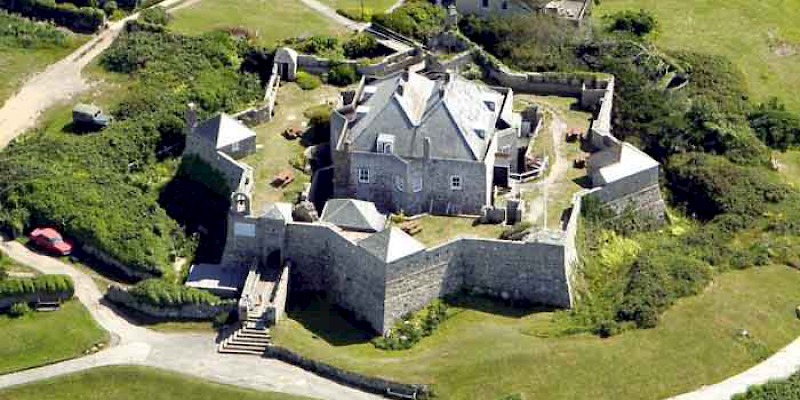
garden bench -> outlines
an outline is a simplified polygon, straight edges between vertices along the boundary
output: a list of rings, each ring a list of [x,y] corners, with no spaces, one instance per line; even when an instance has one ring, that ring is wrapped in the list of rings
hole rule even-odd
[[[421,224],[417,221],[406,221],[399,224],[400,229],[406,233],[413,236],[421,232],[422,230]]]
[[[291,169],[285,169],[276,174],[273,178],[271,184],[275,187],[283,187],[291,183],[294,179],[294,174]]]

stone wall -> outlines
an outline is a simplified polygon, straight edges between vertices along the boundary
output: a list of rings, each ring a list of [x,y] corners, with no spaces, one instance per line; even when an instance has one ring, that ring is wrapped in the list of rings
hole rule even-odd
[[[104,297],[114,303],[134,310],[155,318],[162,319],[205,320],[210,320],[220,313],[234,311],[237,305],[233,302],[223,302],[216,305],[194,304],[190,304],[179,307],[158,307],[138,301],[124,289],[116,285],[112,285]]]
[[[333,60],[313,55],[303,54],[299,54],[297,58],[297,67],[309,73],[320,75],[328,73],[335,66],[344,64],[353,66],[359,74],[366,75],[381,76],[396,72],[420,63],[424,62],[424,52],[418,49],[413,48],[408,50],[395,53],[385,57],[379,62],[372,64],[363,65],[357,60]]]
[[[273,64],[270,77],[265,89],[265,94],[261,103],[257,106],[241,111],[233,116],[249,127],[256,126],[271,120],[274,114],[274,109],[281,78],[278,72],[278,64]]]
[[[217,150],[202,139],[189,134],[186,139],[186,148],[183,155],[196,155],[218,172],[224,177],[228,188],[233,192],[250,193],[254,184],[253,168],[246,164],[241,163],[224,153]]]
[[[408,399],[426,399],[432,393],[427,385],[415,384],[403,384],[375,377],[368,376],[344,370],[326,363],[305,357],[285,348],[272,345],[267,348],[265,355],[294,365],[321,376],[352,387],[391,398]]]
[[[290,276],[293,289],[325,292],[331,301],[344,309],[352,311],[356,317],[368,323],[378,332],[384,331],[383,305],[386,265],[376,257],[342,235],[335,226],[319,223],[302,223],[297,222],[289,224],[286,231],[285,256],[295,265]]]

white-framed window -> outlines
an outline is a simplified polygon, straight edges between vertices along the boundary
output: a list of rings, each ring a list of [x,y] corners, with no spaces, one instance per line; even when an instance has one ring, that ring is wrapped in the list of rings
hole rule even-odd
[[[377,139],[377,151],[380,153],[389,154],[393,154],[393,147],[395,139],[394,135],[386,134],[380,134]]]
[[[404,181],[403,177],[398,175],[394,177],[394,181],[395,187],[399,192],[403,192],[404,190]]]
[[[414,178],[412,184],[412,188],[413,192],[418,193],[416,192],[421,192],[423,188],[423,179],[421,176]]]
[[[368,168],[365,168],[361,167],[357,169],[357,174],[358,182],[361,183],[370,183],[370,172]]]
[[[454,175],[450,176],[450,182],[451,190],[461,190],[463,186],[462,187],[463,183],[462,178],[460,175]]]

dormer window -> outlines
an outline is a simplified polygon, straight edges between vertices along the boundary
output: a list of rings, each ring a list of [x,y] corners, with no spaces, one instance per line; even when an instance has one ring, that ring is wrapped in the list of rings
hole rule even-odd
[[[485,139],[486,135],[486,131],[484,129],[480,128],[475,128],[474,131],[477,136],[482,139]]]
[[[484,103],[488,109],[492,112],[495,112],[496,106],[494,101],[490,101],[486,100],[488,101],[484,101]]]
[[[360,102],[362,103],[367,101],[375,94],[377,90],[377,86],[368,85],[364,87],[361,96]]]
[[[395,139],[395,135],[385,134],[379,134],[377,140],[377,152],[385,154],[393,154]]]

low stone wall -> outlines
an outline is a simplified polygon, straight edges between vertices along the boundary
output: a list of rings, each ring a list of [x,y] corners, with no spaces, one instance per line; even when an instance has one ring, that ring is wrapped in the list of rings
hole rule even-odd
[[[106,253],[90,245],[84,244],[81,248],[82,251],[90,260],[115,269],[122,273],[124,276],[133,280],[139,280],[151,278],[156,276],[155,274],[151,274],[141,271],[135,270],[118,261]]]
[[[332,67],[343,64],[350,65],[356,68],[357,72],[362,75],[373,75],[380,76],[389,74],[406,68],[424,61],[424,53],[416,49],[411,49],[407,51],[395,53],[384,58],[379,62],[372,64],[362,65],[358,60],[334,60],[307,54],[299,54],[297,60],[298,68],[302,69],[310,73],[319,75],[328,73]]]
[[[405,384],[368,376],[344,370],[334,366],[302,356],[285,348],[273,345],[268,347],[265,355],[294,365],[311,372],[339,383],[354,387],[364,391],[382,395],[390,398],[407,399],[423,399],[431,397],[431,390],[427,385],[419,384]]]
[[[74,296],[72,292],[61,292],[57,293],[32,293],[18,296],[0,297],[0,310],[4,310],[11,307],[14,304],[23,302],[28,304],[35,303],[39,301],[57,301],[62,302],[70,299]]]
[[[121,305],[155,318],[162,319],[197,320],[210,320],[220,313],[234,311],[236,307],[235,302],[223,302],[216,305],[190,304],[179,307],[157,307],[149,304],[143,303],[138,300],[124,289],[116,285],[112,285],[104,297],[115,304]]]

